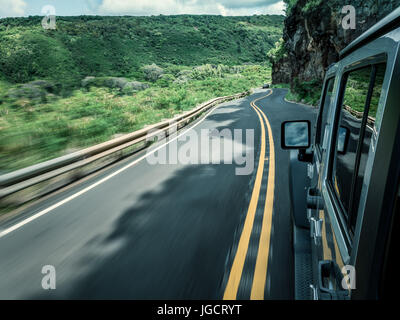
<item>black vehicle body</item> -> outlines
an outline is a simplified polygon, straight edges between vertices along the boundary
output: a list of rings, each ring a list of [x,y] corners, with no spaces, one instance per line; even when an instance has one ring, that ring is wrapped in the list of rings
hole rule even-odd
[[[312,145],[309,149],[299,148],[290,151],[290,184],[294,233],[295,275],[295,299],[364,299],[395,298],[389,293],[398,287],[399,281],[393,265],[399,240],[400,144],[400,7],[362,35],[341,52],[340,61],[329,67],[326,73]],[[347,101],[360,101],[360,112],[347,105]],[[365,79],[363,89],[356,88]],[[290,145],[282,148],[294,149]],[[366,94],[359,94],[357,90]]]

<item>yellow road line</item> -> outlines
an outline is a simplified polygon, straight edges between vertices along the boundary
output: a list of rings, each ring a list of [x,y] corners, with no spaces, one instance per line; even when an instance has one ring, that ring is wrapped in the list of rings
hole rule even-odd
[[[263,174],[266,148],[265,129],[263,121],[260,113],[254,105],[254,102],[264,98],[272,94],[272,90],[267,96],[255,100],[250,104],[256,112],[259,118],[261,126],[261,148],[259,162],[255,181],[249,206],[243,228],[238,245],[225,290],[223,298],[225,300],[232,300],[236,299],[239,286],[243,270],[245,260],[253,227],[254,220],[258,202],[261,186]]]
[[[260,191],[264,167],[265,149],[265,128],[261,116],[257,110],[255,110],[260,120],[261,126],[261,149],[259,163],[255,182],[243,229],[240,238],[238,246],[232,266],[227,284],[225,290],[223,300],[231,300],[236,299],[237,293],[241,278],[244,264],[247,253],[248,246],[251,234]]]
[[[328,244],[327,240],[327,236],[326,227],[327,229],[325,218],[324,210],[319,210],[319,218],[324,221],[323,222],[322,235],[323,253],[324,260],[332,260],[332,252]]]
[[[267,125],[269,140],[269,165],[268,178],[267,191],[260,237],[257,257],[253,280],[250,299],[253,300],[260,300],[264,299],[265,286],[266,282],[268,263],[271,233],[272,219],[274,198],[275,180],[275,157],[274,142],[271,127],[267,117],[262,110],[257,107],[257,108],[261,113]]]

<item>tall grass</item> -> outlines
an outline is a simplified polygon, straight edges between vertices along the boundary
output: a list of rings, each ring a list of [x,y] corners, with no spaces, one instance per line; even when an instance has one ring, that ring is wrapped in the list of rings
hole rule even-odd
[[[271,80],[271,71],[269,67],[256,65],[241,67],[238,73],[225,73],[199,80],[191,80],[184,83],[177,83],[169,82],[167,88],[156,84],[145,90],[129,95],[123,95],[119,90],[115,89],[93,87],[88,90],[80,89],[73,91],[71,96],[64,98],[50,96],[44,101],[36,102],[26,99],[12,100],[0,94],[0,171],[4,173],[21,168],[65,154],[75,150],[108,140],[116,135],[134,131],[165,118],[170,118],[177,114],[190,109],[199,104],[215,97],[229,95],[245,91],[253,87],[259,86]],[[4,81],[0,81],[1,92],[6,92],[10,85]]]

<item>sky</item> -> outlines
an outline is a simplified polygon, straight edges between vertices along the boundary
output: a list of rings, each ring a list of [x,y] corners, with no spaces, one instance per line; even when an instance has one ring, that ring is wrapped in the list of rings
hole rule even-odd
[[[55,10],[55,15],[63,16],[78,15],[157,15],[162,14],[166,15],[175,14],[212,14],[228,16],[263,14],[284,14],[284,4],[282,0],[176,0],[0,0],[0,18],[7,17],[14,17],[34,15],[45,15],[47,9],[43,10],[48,5],[53,6]]]

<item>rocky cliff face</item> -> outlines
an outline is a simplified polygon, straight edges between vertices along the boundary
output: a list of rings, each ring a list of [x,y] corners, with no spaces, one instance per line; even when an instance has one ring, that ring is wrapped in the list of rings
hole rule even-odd
[[[283,37],[284,42],[283,55],[273,62],[272,77],[273,83],[289,83],[293,84],[296,78],[301,82],[316,80],[322,80],[327,67],[338,60],[339,52],[353,40],[382,18],[391,12],[400,5],[400,0],[303,0],[292,1],[285,22]],[[353,5],[356,10],[356,30],[342,28],[342,19],[347,15],[341,13],[344,5]]]

